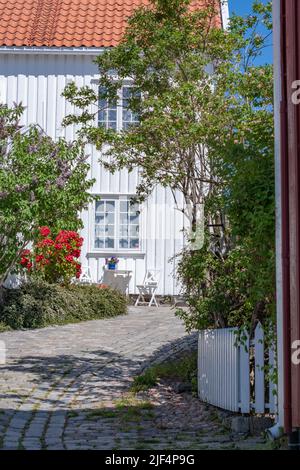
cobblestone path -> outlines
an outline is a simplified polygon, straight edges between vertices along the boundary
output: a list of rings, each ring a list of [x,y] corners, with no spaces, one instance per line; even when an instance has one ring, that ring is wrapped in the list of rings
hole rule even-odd
[[[236,442],[229,436],[220,433],[220,425],[215,422],[205,406],[192,396],[176,394],[168,384],[163,384],[131,400],[127,395],[132,378],[150,363],[162,361],[183,351],[195,347],[196,335],[187,335],[181,322],[167,306],[157,309],[131,308],[129,315],[105,320],[99,320],[37,330],[0,333],[0,340],[5,342],[7,349],[7,364],[0,366],[0,449],[168,449],[249,447],[260,443],[260,440]]]

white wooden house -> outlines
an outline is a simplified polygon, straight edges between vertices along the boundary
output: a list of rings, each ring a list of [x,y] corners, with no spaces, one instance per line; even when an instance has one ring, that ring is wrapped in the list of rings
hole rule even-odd
[[[0,101],[11,105],[15,102],[21,102],[26,106],[22,124],[38,123],[53,139],[64,135],[69,141],[75,138],[75,127],[63,128],[61,124],[63,117],[73,111],[72,107],[61,95],[64,88],[70,81],[75,81],[78,86],[87,85],[97,88],[97,68],[92,60],[107,47],[114,47],[119,41],[126,26],[126,20],[137,6],[147,3],[147,0],[0,0]],[[125,170],[113,175],[104,170],[98,162],[99,154],[92,147],[87,149],[91,164],[90,176],[96,180],[91,192],[100,198],[82,214],[84,244],[82,254],[82,264],[90,266],[93,279],[101,279],[106,256],[116,255],[120,259],[119,268],[132,271],[130,293],[135,292],[135,286],[142,281],[147,269],[157,269],[161,271],[161,280],[158,293],[162,295],[176,295],[179,291],[174,275],[175,260],[170,261],[184,246],[184,216],[177,210],[170,190],[157,188],[146,203],[138,208],[129,208],[128,201],[135,192],[138,179],[138,172],[129,173]],[[120,92],[121,106],[98,117],[101,122],[119,129],[135,118],[129,110],[124,112],[128,90],[125,85]],[[220,17],[224,24],[228,17],[228,8],[222,5]],[[192,1],[192,7],[196,8],[202,1]]]

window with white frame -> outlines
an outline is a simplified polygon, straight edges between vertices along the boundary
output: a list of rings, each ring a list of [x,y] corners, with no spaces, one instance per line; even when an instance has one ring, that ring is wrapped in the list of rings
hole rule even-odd
[[[98,124],[99,127],[103,127],[107,129],[120,130],[126,130],[133,126],[138,125],[139,121],[139,116],[130,110],[129,105],[129,101],[135,92],[137,98],[141,95],[135,91],[135,87],[131,85],[124,85],[119,92],[117,101],[113,102],[109,102],[109,100],[101,97],[105,92],[105,88],[99,87],[99,101]]]
[[[95,227],[94,248],[97,250],[115,251],[140,250],[140,218],[139,205],[131,202],[130,199],[120,198],[101,198],[95,202]]]
[[[123,86],[122,89],[122,126],[123,130],[127,130],[129,127],[133,126],[138,125],[139,121],[139,117],[138,114],[132,112],[129,107],[129,102],[128,102],[132,96],[135,92],[135,91],[134,87],[130,86]]]
[[[101,98],[101,95],[105,92],[105,88],[99,87],[99,104],[98,121],[98,125],[107,129],[117,130],[118,126],[118,121],[117,117],[118,111],[118,102],[110,102],[106,99]]]

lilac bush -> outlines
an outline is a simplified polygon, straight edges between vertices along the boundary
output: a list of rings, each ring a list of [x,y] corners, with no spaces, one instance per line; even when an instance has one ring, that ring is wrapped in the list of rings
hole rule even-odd
[[[19,104],[10,109],[5,105],[0,104],[0,288],[9,273],[13,271],[22,252],[36,238],[39,226],[49,226],[54,234],[61,230],[77,230],[81,227],[80,212],[88,203],[92,199],[88,191],[94,181],[87,178],[89,167],[82,143],[78,141],[72,144],[61,138],[56,142],[42,132],[38,126],[30,126],[26,132],[21,132],[19,121],[24,108]]]

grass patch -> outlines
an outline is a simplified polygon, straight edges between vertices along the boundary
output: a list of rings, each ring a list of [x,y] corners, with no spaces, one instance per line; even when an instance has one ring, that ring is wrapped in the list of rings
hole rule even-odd
[[[261,443],[256,445],[255,448],[255,450],[266,450],[264,451],[271,450],[287,450],[288,448],[287,438],[283,438],[274,441],[267,439],[265,443]]]
[[[216,412],[218,411],[212,410],[209,416],[210,420],[213,422],[220,423],[220,425],[222,421],[218,413]]]
[[[145,442],[141,441],[143,442],[138,442],[135,446],[135,450],[153,450],[153,448],[148,444],[150,443]]]
[[[78,417],[79,415],[79,413],[77,411],[73,410],[72,410],[68,412],[68,418]]]
[[[127,410],[132,408],[137,409],[140,411],[143,410],[150,410],[154,407],[153,406],[149,401],[141,400],[136,399],[133,395],[129,395],[121,399],[116,401],[116,409],[121,410]]]
[[[220,445],[220,450],[233,450],[237,449],[236,444],[234,443],[229,443],[231,444],[226,444]]]
[[[97,409],[90,412],[86,415],[88,420],[93,420],[101,418],[107,418],[112,419],[116,417],[116,413],[115,410],[113,410],[102,408],[104,409]]]
[[[153,406],[150,402],[136,399],[133,394],[128,396],[124,397],[116,402],[116,409],[119,414],[119,418],[124,422],[138,422],[138,423],[142,420],[149,419],[153,418],[155,415],[153,411],[152,412]]]
[[[193,391],[197,390],[197,352],[193,353],[187,354],[185,356],[178,360],[152,366],[142,374],[134,378],[134,381],[131,387],[131,392],[137,393],[141,391],[145,391],[157,385],[159,379],[166,378],[180,380],[178,381],[191,383]]]
[[[178,433],[175,437],[176,440],[185,441],[190,441],[191,438],[192,437],[184,433]]]
[[[114,402],[115,408],[111,409],[101,408],[90,411],[86,415],[88,420],[94,420],[102,418],[111,419],[116,419],[121,423],[122,429],[126,431],[130,429],[129,424],[132,423],[138,424],[142,421],[151,419],[155,417],[155,413],[153,411],[153,406],[150,402],[143,400],[138,400],[133,394],[129,394]]]

